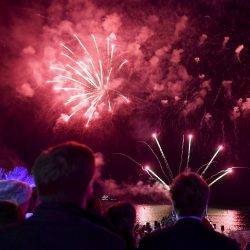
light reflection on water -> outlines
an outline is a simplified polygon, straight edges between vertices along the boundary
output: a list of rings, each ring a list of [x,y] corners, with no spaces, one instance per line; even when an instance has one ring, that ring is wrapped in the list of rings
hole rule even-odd
[[[172,210],[171,206],[165,205],[136,205],[137,223],[141,224],[145,224],[147,222],[151,222],[149,223],[153,224],[155,220],[160,221],[163,217],[168,215],[171,211]]]
[[[248,227],[245,224],[243,213],[238,210],[234,210],[218,209],[210,209],[208,212],[209,217],[213,224],[217,224],[216,225],[218,229],[224,224],[226,232],[240,230],[245,229]]]
[[[250,210],[222,209],[210,208],[208,211],[208,216],[210,220],[214,224],[216,224],[216,228],[220,231],[221,226],[224,225],[226,234],[230,231],[241,230],[250,228]],[[137,223],[142,224],[149,222],[153,224],[155,220],[160,221],[163,217],[168,215],[172,208],[168,205],[136,205],[137,217]]]

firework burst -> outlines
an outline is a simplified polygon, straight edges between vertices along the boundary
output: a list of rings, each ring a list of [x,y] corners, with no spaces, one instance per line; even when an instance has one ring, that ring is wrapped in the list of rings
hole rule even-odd
[[[157,137],[157,133],[153,133],[152,136],[160,152],[160,154],[165,164],[165,167],[162,163],[156,152],[153,149],[148,143],[144,141],[139,141],[146,145],[148,149],[149,149],[156,159],[163,174],[166,180],[166,182],[150,167],[147,165],[145,166],[130,156],[122,153],[114,153],[125,157],[137,165],[143,170],[150,176],[157,181],[163,184],[168,191],[172,182],[175,177],[169,164],[167,158]],[[247,168],[245,167],[233,167],[223,170],[219,171],[209,177],[205,178],[207,182],[210,182],[209,187],[216,183],[227,175],[233,172],[233,168]],[[201,166],[196,172],[198,174],[202,177],[214,161],[216,157],[223,148],[223,146],[219,145],[216,151],[212,157],[209,162]],[[187,161],[185,169],[183,171],[188,172],[192,170],[189,166],[189,162],[191,153],[191,147],[193,138],[193,134],[188,134],[188,144]],[[181,151],[181,159],[178,171],[179,175],[182,172],[181,170],[183,158],[183,153],[185,138],[185,136],[183,135]],[[201,172],[203,173],[198,173]]]
[[[110,35],[110,36],[106,38],[106,44],[105,48],[98,45],[97,38],[93,35],[91,35],[91,43],[94,48],[92,54],[88,48],[84,44],[76,33],[73,37],[80,49],[80,53],[77,53],[68,46],[62,43],[61,45],[63,50],[61,54],[64,63],[61,62],[50,67],[56,74],[53,80],[47,81],[53,84],[53,90],[66,93],[67,98],[64,104],[68,106],[69,105],[71,109],[68,114],[62,114],[61,118],[66,122],[77,114],[81,113],[86,120],[85,126],[88,127],[90,122],[102,112],[107,111],[112,112],[115,101],[119,96],[125,103],[129,103],[129,99],[120,92],[111,83],[112,80],[117,73],[121,71],[128,62],[126,59],[120,60],[116,54],[116,46],[114,42],[115,37]]]

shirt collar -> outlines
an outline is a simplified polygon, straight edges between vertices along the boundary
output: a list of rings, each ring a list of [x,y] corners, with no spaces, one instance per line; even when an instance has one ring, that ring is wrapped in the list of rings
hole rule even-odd
[[[202,218],[195,216],[177,216],[177,221],[178,221],[186,219],[191,219],[195,220],[202,221]]]

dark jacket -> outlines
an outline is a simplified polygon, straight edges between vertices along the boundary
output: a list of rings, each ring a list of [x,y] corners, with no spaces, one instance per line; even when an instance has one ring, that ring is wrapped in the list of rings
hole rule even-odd
[[[0,249],[3,250],[7,249],[10,250],[57,250],[76,250],[80,249],[89,250],[105,249],[112,250],[125,250],[125,243],[117,236],[100,226],[96,225],[88,220],[84,211],[76,206],[67,204],[49,203],[44,203],[37,208],[33,216],[28,219],[22,224],[11,229],[6,230],[0,233]]]
[[[141,250],[190,250],[238,250],[239,248],[237,242],[211,229],[206,228],[199,220],[187,218],[189,219],[180,219],[175,225],[167,229],[162,230],[151,234],[142,239],[140,243],[139,248]]]

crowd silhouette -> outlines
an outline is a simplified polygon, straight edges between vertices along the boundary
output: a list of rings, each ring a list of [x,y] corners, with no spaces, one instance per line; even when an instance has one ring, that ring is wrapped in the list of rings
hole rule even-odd
[[[35,181],[36,187],[32,189],[29,185],[20,181],[12,180],[0,181],[0,250],[37,250],[43,249],[54,250],[58,249],[62,250],[66,249],[75,250],[81,249],[88,250],[106,249],[113,250],[132,250],[136,249],[143,250],[163,249],[176,250],[184,249],[201,250],[220,250],[224,249],[233,250],[241,249],[236,241],[220,233],[216,232],[209,222],[205,219],[209,196],[209,188],[206,182],[197,174],[190,172],[185,172],[176,177],[171,186],[170,191],[173,207],[173,214],[159,222],[155,221],[153,225],[149,223],[142,225],[136,224],[136,209],[130,202],[117,202],[104,212],[100,200],[93,195],[93,188],[95,168],[95,159],[92,150],[87,146],[74,142],[67,142],[55,146],[42,152],[33,165],[32,171]]]

